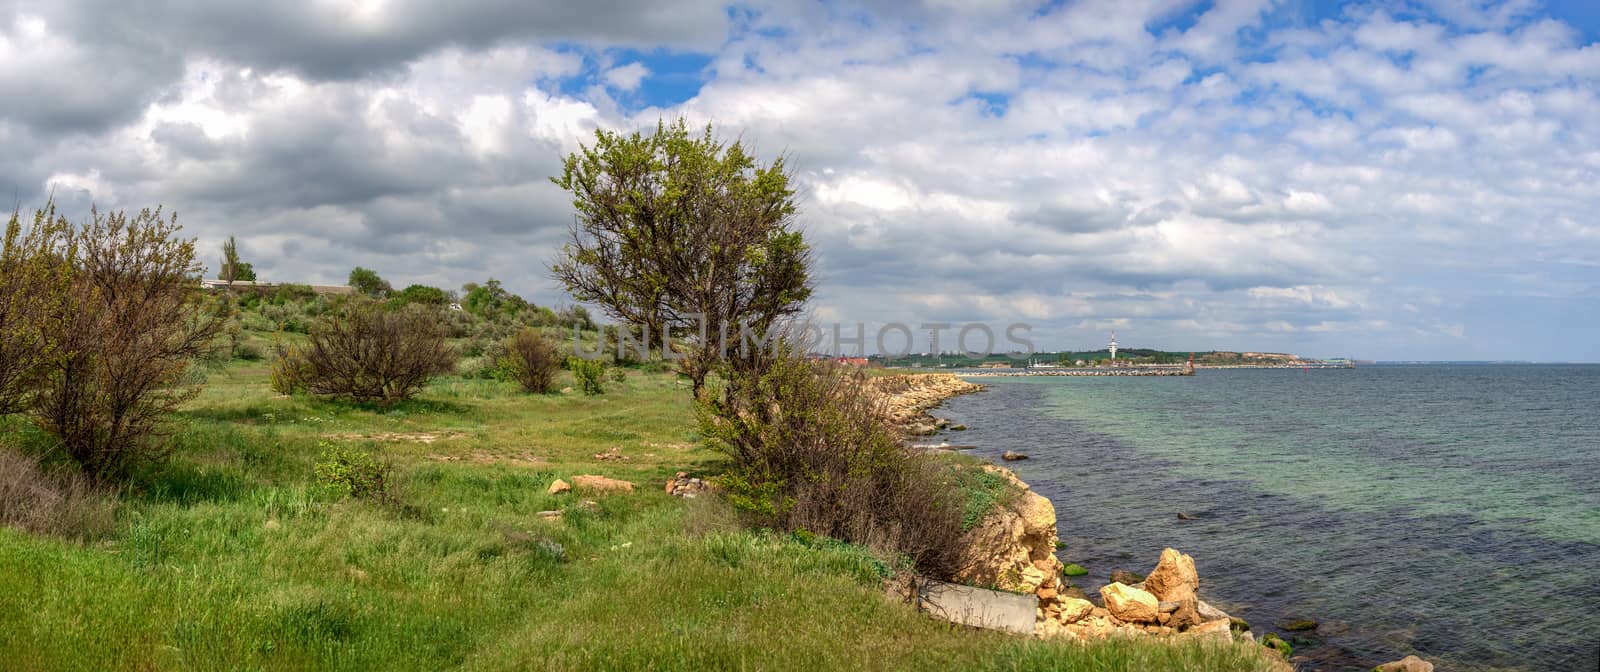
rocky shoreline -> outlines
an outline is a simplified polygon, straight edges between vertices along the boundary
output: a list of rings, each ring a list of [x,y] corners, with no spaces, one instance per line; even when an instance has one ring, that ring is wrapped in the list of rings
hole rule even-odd
[[[1219,641],[1247,641],[1260,644],[1262,653],[1279,669],[1293,671],[1288,659],[1293,649],[1271,632],[1257,639],[1247,624],[1200,599],[1200,578],[1193,558],[1173,548],[1164,549],[1154,567],[1144,576],[1119,571],[1092,596],[1070,582],[1070,576],[1084,572],[1080,567],[1063,565],[1055,554],[1059,544],[1055,506],[1006,468],[984,464],[983,469],[1002,476],[1019,493],[973,527],[963,539],[964,570],[953,578],[961,584],[990,587],[1007,593],[1031,595],[1036,599],[1032,636],[1093,641],[1113,637],[1204,638]],[[911,374],[874,378],[873,388],[883,395],[891,420],[909,437],[932,435],[949,423],[928,412],[953,396],[980,391],[983,387],[949,374]],[[1410,655],[1405,659],[1377,667],[1386,672],[1432,672],[1432,664]],[[929,613],[949,617],[942,609],[928,609]],[[901,589],[900,596],[918,599]]]

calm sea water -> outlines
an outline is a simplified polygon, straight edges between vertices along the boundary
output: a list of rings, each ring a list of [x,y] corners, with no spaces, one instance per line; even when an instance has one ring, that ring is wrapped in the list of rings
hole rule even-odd
[[[1165,545],[1195,556],[1204,598],[1249,621],[1258,634],[1275,630],[1295,643],[1301,670],[1362,669],[1415,652],[1449,670],[1600,670],[1600,366],[1377,366],[1346,370],[1202,370],[1193,378],[983,378],[989,391],[950,400],[939,413],[972,429],[942,437],[996,460],[1005,449],[1025,452],[1032,459],[1007,465],[1056,504],[1064,549],[1057,555],[1091,570],[1076,583],[1093,592],[1115,568],[1147,572]],[[1300,617],[1320,621],[1314,633],[1287,633],[1274,626]]]

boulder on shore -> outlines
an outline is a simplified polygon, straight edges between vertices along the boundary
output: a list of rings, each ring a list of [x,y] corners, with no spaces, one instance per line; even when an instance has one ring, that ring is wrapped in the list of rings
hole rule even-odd
[[[1162,551],[1157,566],[1146,576],[1144,589],[1163,601],[1179,601],[1196,598],[1199,580],[1192,557],[1171,548],[1167,548]]]
[[[1083,599],[1065,597],[1059,601],[1060,613],[1058,617],[1062,624],[1071,624],[1080,621],[1090,616],[1095,609],[1093,603]]]
[[[1007,450],[1002,454],[1002,458],[1007,461],[1016,461],[1029,459],[1027,455],[1019,452]]]
[[[1414,655],[1409,655],[1400,660],[1382,664],[1376,667],[1374,672],[1434,672],[1434,664]]]
[[[1120,620],[1133,623],[1152,623],[1158,620],[1158,601],[1155,596],[1143,590],[1119,583],[1111,583],[1100,589],[1100,594],[1110,614]]]
[[[565,481],[558,478],[550,485],[547,491],[550,494],[558,494],[567,492],[571,490],[571,485]]]

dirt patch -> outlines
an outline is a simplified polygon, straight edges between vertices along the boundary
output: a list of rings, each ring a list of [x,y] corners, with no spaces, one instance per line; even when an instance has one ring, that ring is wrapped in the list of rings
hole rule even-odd
[[[427,459],[442,462],[458,462],[476,464],[503,464],[517,466],[536,466],[545,464],[547,459],[530,453],[513,454],[495,453],[482,450],[475,450],[468,453],[458,454],[431,454],[426,456]]]
[[[344,441],[408,442],[428,445],[438,441],[459,438],[466,435],[458,432],[418,432],[412,433],[387,432],[372,434],[346,433],[338,433],[323,435],[328,439]]]

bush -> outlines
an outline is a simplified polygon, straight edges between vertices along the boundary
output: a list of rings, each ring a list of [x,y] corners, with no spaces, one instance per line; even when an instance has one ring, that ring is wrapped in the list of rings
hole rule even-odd
[[[318,483],[329,492],[338,497],[351,497],[389,503],[394,502],[393,469],[389,463],[377,459],[369,452],[322,442],[323,453],[313,468]]]
[[[310,374],[308,362],[300,348],[280,345],[276,346],[276,353],[269,371],[269,386],[275,393],[287,396],[307,391],[306,380]]]
[[[555,346],[539,332],[531,328],[524,328],[504,343],[504,352],[498,360],[499,368],[521,385],[524,392],[543,393],[549,392],[561,367]]]
[[[907,450],[886,421],[881,398],[867,390],[862,372],[830,363],[809,361],[797,355],[779,354],[764,370],[733,373],[720,395],[703,395],[696,408],[701,432],[712,448],[732,457],[735,466],[721,479],[730,501],[751,524],[792,532],[801,530],[905,556],[922,572],[943,578],[955,575],[965,502],[955,480],[955,465]]]
[[[115,498],[97,491],[87,477],[69,470],[47,470],[34,458],[9,449],[0,448],[0,524],[29,532],[81,539],[99,538],[110,533],[115,523]]]
[[[604,383],[605,363],[598,359],[587,359],[576,357],[568,357],[568,367],[574,375],[584,395],[599,395],[604,393]]]
[[[262,360],[265,354],[260,346],[252,343],[244,342],[233,347],[232,357],[240,360],[253,362]]]
[[[53,312],[49,336],[55,349],[30,412],[36,423],[60,442],[61,448],[95,479],[125,477],[133,466],[163,459],[171,448],[162,438],[164,420],[199,392],[190,364],[206,354],[226,320],[219,303],[206,300],[196,291],[201,269],[196,259],[193,239],[179,239],[176,219],[157,210],[144,210],[135,215],[94,213],[89,224],[68,228],[64,260],[68,274],[65,299]]]
[[[376,401],[387,404],[413,396],[434,377],[451,373],[455,369],[456,355],[446,342],[446,332],[437,311],[414,305],[398,310],[388,310],[371,300],[346,303],[340,310],[314,323],[307,346],[299,351],[305,362],[300,370],[306,390],[314,394],[344,397],[360,402]],[[292,370],[293,358],[285,362],[286,370]]]

